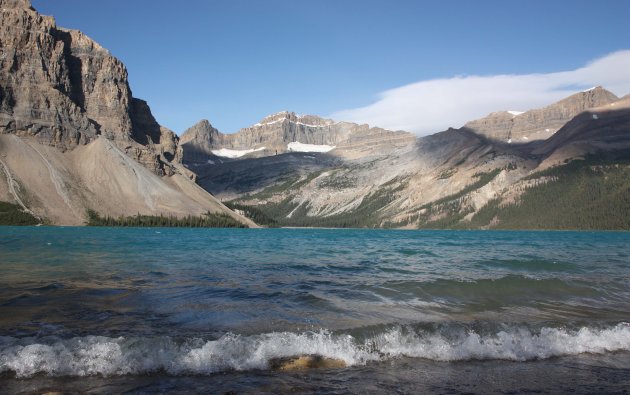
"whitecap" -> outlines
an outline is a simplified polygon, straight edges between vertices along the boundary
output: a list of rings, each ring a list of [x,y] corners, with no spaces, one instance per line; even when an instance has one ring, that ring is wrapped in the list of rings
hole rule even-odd
[[[28,377],[38,374],[53,376],[88,376],[92,375],[113,376],[162,372],[172,375],[207,374],[228,371],[242,371],[268,369],[273,359],[303,355],[316,355],[342,361],[348,366],[358,365],[401,357],[413,357],[439,361],[494,360],[525,361],[585,353],[599,354],[618,351],[630,351],[630,324],[622,323],[606,328],[583,327],[575,330],[545,327],[536,331],[520,325],[487,334],[469,330],[415,330],[409,327],[395,326],[361,340],[346,333],[335,333],[325,330],[298,333],[288,332],[277,332],[248,336],[229,333],[215,340],[191,339],[176,340],[170,337],[138,338],[88,336],[69,339],[47,338],[43,339],[0,337],[0,373],[12,372],[18,377]]]

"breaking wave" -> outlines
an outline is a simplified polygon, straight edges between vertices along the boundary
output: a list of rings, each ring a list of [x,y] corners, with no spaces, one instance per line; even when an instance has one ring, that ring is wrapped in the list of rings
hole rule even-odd
[[[247,336],[227,334],[216,340],[193,339],[120,337],[116,338],[96,336],[77,337],[69,339],[0,337],[0,374],[12,374],[21,378],[42,374],[53,376],[84,376],[95,375],[112,376],[163,372],[170,375],[209,374],[226,371],[243,371],[270,368],[273,359],[303,355],[316,355],[343,361],[347,366],[358,365],[405,356],[441,361],[480,360],[500,359],[504,360],[523,361],[584,353],[602,353],[618,351],[630,351],[630,323],[621,323],[605,328],[582,327],[575,329],[545,327],[535,330],[520,325],[490,332],[460,328],[456,330],[421,330],[406,326],[390,327],[368,336],[353,336],[347,333],[335,333],[325,330],[299,333],[279,332]]]

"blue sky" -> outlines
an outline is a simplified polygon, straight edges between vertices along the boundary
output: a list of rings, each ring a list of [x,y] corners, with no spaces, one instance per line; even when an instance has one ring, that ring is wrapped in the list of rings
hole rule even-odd
[[[126,64],[134,96],[147,100],[159,122],[179,133],[204,117],[222,132],[232,132],[256,122],[268,114],[283,110],[328,116],[344,116],[349,120],[384,123],[376,126],[403,127],[421,133],[444,125],[459,126],[457,118],[420,125],[412,116],[404,122],[386,116],[392,109],[376,105],[405,87],[432,80],[449,81],[467,76],[493,77],[498,75],[527,76],[577,70],[614,52],[630,49],[630,31],[627,27],[630,1],[485,1],[268,0],[181,1],[153,0],[64,1],[32,0],[34,7],[43,14],[54,15],[59,26],[80,29],[109,50]],[[411,112],[431,100],[425,88],[424,95],[400,96]],[[515,105],[541,105],[553,96],[533,95],[537,100],[508,103]],[[469,117],[502,103],[500,99],[474,110]],[[579,82],[599,84],[598,75]],[[618,89],[625,89],[625,74],[619,78]],[[561,95],[569,90],[547,87]],[[610,67],[620,69],[625,60]],[[475,94],[457,91],[458,96]],[[442,85],[429,85],[442,91]]]

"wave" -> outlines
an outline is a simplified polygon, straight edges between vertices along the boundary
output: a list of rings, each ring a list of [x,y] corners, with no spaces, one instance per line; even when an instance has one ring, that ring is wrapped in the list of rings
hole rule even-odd
[[[381,361],[404,356],[440,361],[485,360],[497,359],[516,361],[525,361],[585,353],[602,353],[618,351],[630,351],[630,323],[621,323],[605,328],[580,327],[574,330],[546,327],[535,330],[522,326],[513,326],[489,333],[462,328],[455,330],[420,330],[407,326],[389,327],[362,339],[346,333],[335,333],[325,330],[298,333],[278,332],[247,336],[228,333],[216,340],[195,339],[120,337],[85,336],[68,339],[0,337],[0,373],[24,378],[39,374],[54,376],[88,376],[93,375],[112,376],[163,372],[170,375],[209,374],[227,371],[244,371],[270,368],[276,359],[306,355],[314,355],[342,361],[345,366],[362,365],[375,361]]]

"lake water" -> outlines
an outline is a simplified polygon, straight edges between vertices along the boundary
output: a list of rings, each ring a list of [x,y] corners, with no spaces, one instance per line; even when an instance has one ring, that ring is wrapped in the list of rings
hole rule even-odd
[[[630,388],[630,233],[600,232],[401,231],[381,230],[108,228],[0,227],[0,393],[24,393],[52,391],[103,393],[205,392],[270,393],[286,392],[351,393],[417,393],[562,392],[570,390],[587,393],[621,392]],[[305,354],[342,361],[347,367],[278,371],[277,362]]]

